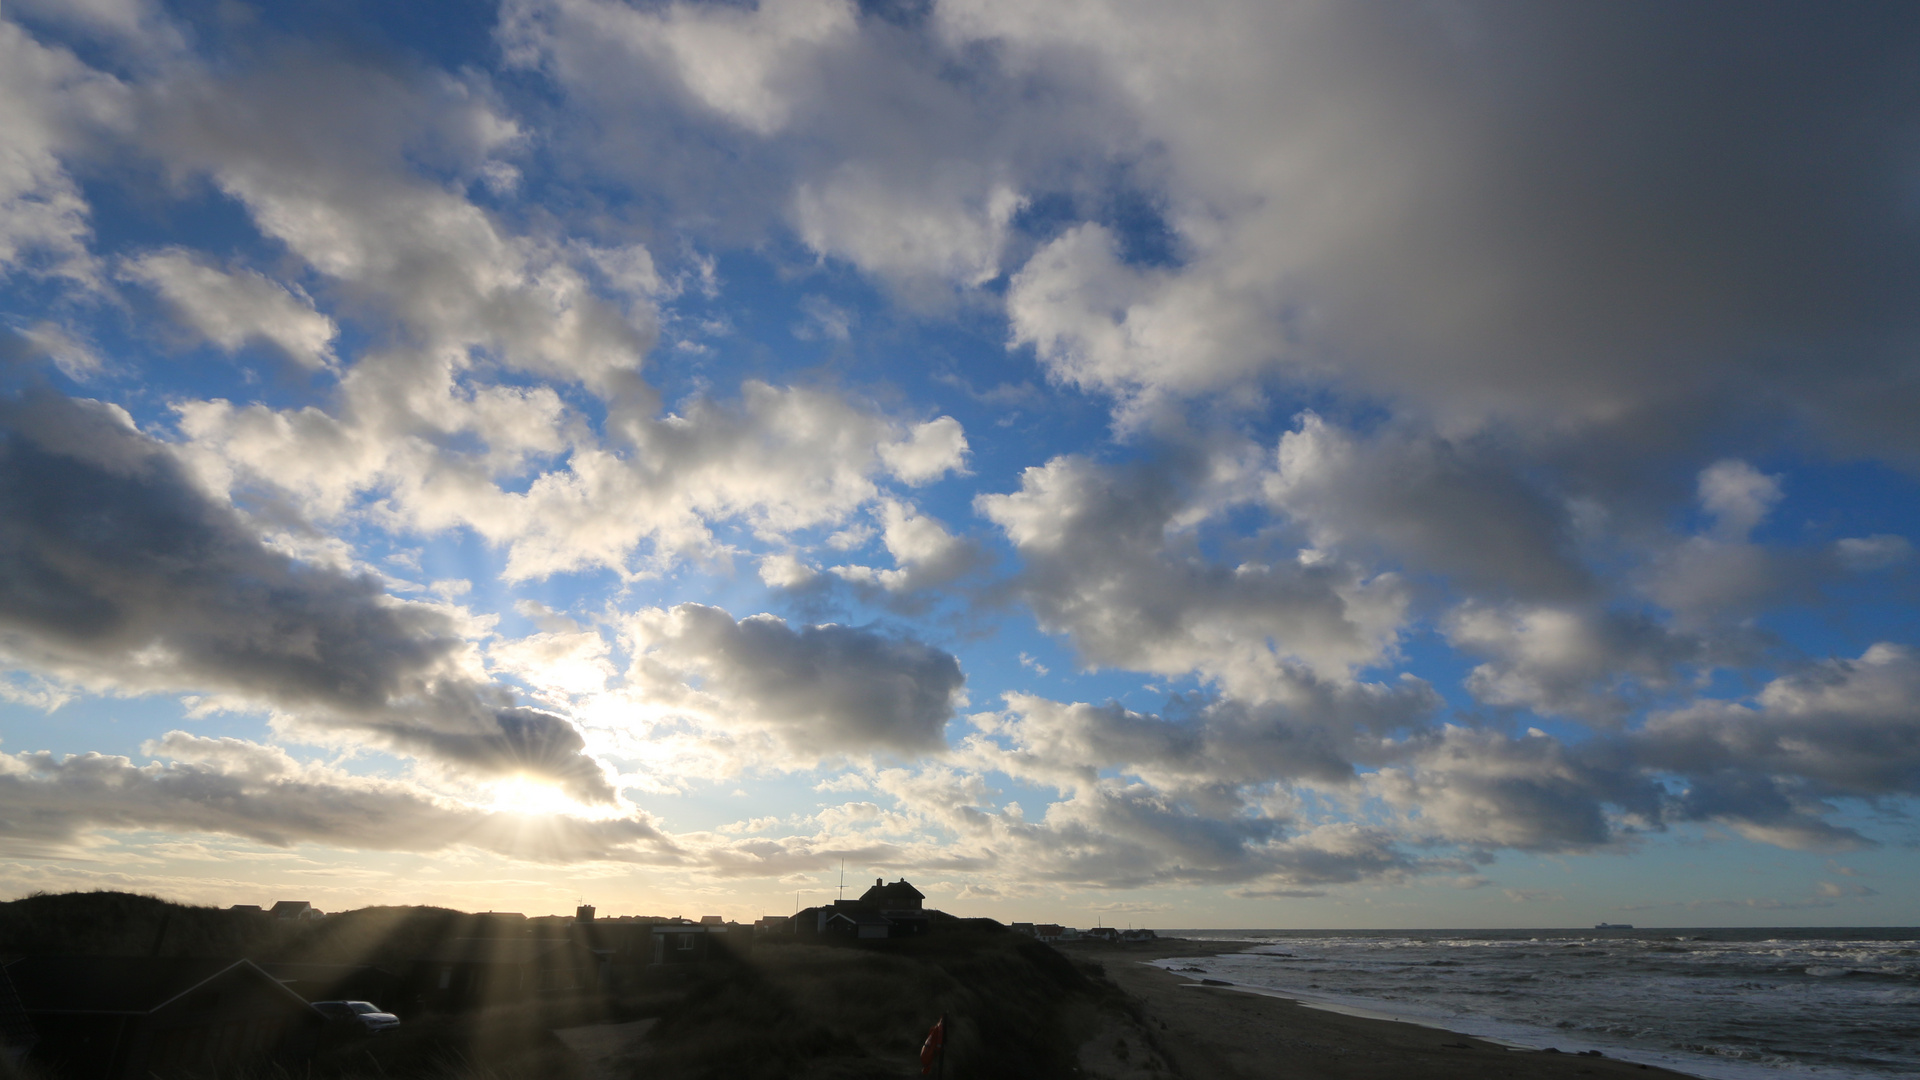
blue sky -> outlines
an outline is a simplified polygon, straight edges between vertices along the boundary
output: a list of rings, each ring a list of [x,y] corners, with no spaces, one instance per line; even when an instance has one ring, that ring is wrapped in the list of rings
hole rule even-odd
[[[1919,922],[1920,656],[1912,539],[1920,533],[1920,241],[1912,211],[1920,98],[1909,13],[1715,5],[1320,4],[513,0],[494,6],[30,1],[0,11],[0,892],[116,887],[223,905],[300,895],[326,910],[391,901],[554,912],[583,897],[611,913],[760,915],[832,896],[840,877],[905,876],[959,914],[1187,927],[1904,924]]]

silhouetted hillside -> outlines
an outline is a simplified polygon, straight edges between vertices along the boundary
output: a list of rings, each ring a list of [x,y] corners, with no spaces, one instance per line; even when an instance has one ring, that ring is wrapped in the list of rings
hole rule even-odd
[[[299,927],[260,915],[178,904],[145,895],[105,891],[38,895],[0,904],[0,954],[128,956],[254,956],[272,952],[301,931]]]

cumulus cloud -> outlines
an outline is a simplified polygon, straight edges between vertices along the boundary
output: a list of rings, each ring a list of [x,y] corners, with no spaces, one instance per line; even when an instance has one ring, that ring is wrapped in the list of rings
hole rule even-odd
[[[1520,480],[1503,458],[1433,437],[1415,438],[1393,431],[1365,440],[1308,412],[1278,441],[1276,469],[1265,481],[1266,495],[1279,510],[1306,522],[1317,547],[1391,555],[1415,569],[1455,576],[1478,594],[1508,592],[1538,598],[1569,598],[1591,591],[1593,584],[1571,549],[1571,528],[1565,510]]]
[[[439,608],[391,600],[373,579],[300,563],[264,545],[237,513],[196,488],[165,447],[135,430],[123,410],[75,401],[41,388],[0,402],[0,644],[13,664],[93,686],[136,692],[156,689],[213,690],[354,729],[406,752],[425,753],[487,772],[527,771],[564,780],[580,797],[608,801],[613,793],[574,727],[556,715],[513,705],[510,693],[473,677],[456,622]]]
[[[887,500],[880,505],[883,544],[896,563],[892,570],[858,565],[836,566],[831,571],[843,579],[857,584],[875,586],[891,593],[903,593],[947,584],[977,565],[982,557],[975,546],[949,532],[941,522],[898,500]]]
[[[684,603],[671,609],[650,609],[633,614],[623,625],[635,660],[627,676],[636,693],[653,708],[696,716],[722,733],[765,738],[802,757],[898,755],[940,750],[946,725],[963,694],[964,677],[954,656],[912,639],[864,628],[825,624],[795,628],[773,615],[755,615],[737,621],[720,608]]]
[[[1920,699],[1920,656],[1911,647],[1885,642],[1873,645],[1855,659],[1833,659],[1772,680],[1749,702],[1706,701],[1650,717],[1642,737],[1650,760],[1677,771],[1702,773],[1731,768],[1806,782],[1817,795],[1872,797],[1913,791],[1920,786],[1920,717],[1913,704]]]
[[[1677,632],[1644,615],[1585,606],[1503,605],[1468,602],[1448,611],[1441,624],[1449,644],[1466,653],[1489,658],[1471,670],[1465,684],[1477,700],[1490,705],[1531,709],[1543,715],[1573,715],[1592,721],[1618,721],[1650,694],[1672,685],[1682,665],[1710,660],[1715,652],[1699,637]]]
[[[1046,630],[1066,634],[1087,662],[1174,675],[1202,671],[1236,695],[1255,701],[1274,695],[1294,664],[1329,677],[1378,661],[1392,645],[1409,601],[1394,574],[1366,576],[1352,565],[1317,553],[1227,565],[1202,557],[1189,526],[1203,514],[1183,491],[1180,467],[1147,465],[1126,469],[1102,466],[1079,457],[1063,456],[1023,471],[1020,491],[976,498],[976,509],[1001,528],[1024,562],[1016,585]]]

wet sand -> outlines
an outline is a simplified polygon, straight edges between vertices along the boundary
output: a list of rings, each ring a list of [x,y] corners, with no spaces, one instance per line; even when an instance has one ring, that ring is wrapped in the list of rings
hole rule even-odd
[[[1197,956],[1240,951],[1244,944],[1165,940],[1146,946],[1063,945],[1062,951],[1075,958],[1101,962],[1110,980],[1142,1004],[1146,1028],[1169,1063],[1187,1080],[1251,1080],[1282,1077],[1292,1080],[1530,1080],[1633,1078],[1640,1080],[1692,1080],[1683,1074],[1609,1058],[1509,1049],[1500,1044],[1408,1023],[1345,1015],[1304,1006],[1287,999],[1197,983],[1197,977],[1167,971],[1144,962],[1172,956]]]

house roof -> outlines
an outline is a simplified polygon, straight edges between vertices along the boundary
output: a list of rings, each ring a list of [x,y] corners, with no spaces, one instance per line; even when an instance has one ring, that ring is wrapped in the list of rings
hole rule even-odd
[[[924,900],[926,896],[904,879],[889,884],[877,878],[875,885],[867,890],[860,898],[861,902],[881,907],[894,906],[918,906],[912,902]]]
[[[827,921],[831,922],[837,919],[846,921],[859,925],[891,925],[891,919],[874,911],[852,910],[834,910]]]
[[[304,1004],[304,1000],[247,960],[193,958],[33,956],[16,961],[5,968],[26,1013],[54,1012],[75,1013],[140,1014],[154,1011],[195,988],[235,970],[252,975],[261,984]]]

